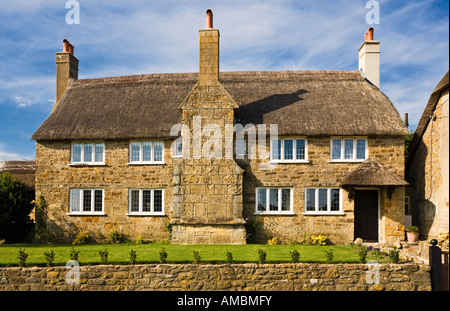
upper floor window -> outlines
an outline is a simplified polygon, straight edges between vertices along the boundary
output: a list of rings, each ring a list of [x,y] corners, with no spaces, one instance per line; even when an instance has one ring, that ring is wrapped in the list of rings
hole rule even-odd
[[[307,140],[305,139],[285,138],[287,139],[277,139],[271,141],[271,161],[278,162],[307,162]]]
[[[331,161],[350,161],[348,162],[356,161],[354,162],[364,161],[368,156],[368,142],[366,138],[332,138],[331,141],[330,151],[331,155]]]
[[[104,164],[104,158],[105,146],[103,142],[73,142],[71,150],[71,164],[101,165]]]
[[[130,144],[130,156],[129,154],[131,164],[157,164],[164,163],[164,141],[131,141]]]

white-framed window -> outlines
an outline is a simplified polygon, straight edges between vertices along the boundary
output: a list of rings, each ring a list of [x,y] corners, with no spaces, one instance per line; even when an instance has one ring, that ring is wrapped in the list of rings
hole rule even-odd
[[[129,208],[128,215],[164,215],[164,189],[129,189]]]
[[[342,189],[338,188],[305,188],[305,209],[304,214],[342,214]]]
[[[129,164],[164,164],[164,141],[131,141],[129,147]]]
[[[78,215],[94,215],[98,214],[103,215],[104,213],[104,189],[70,189],[70,195],[69,202],[70,200],[69,214]]]
[[[274,188],[256,188],[256,201],[255,214],[293,214],[293,193],[292,188]]]
[[[71,165],[104,165],[105,153],[105,146],[104,142],[72,142],[71,149]]]
[[[330,143],[330,155],[331,153],[330,161],[341,162],[360,162],[366,160],[368,156],[368,142],[367,138],[342,138],[331,138]]]
[[[183,156],[183,152],[182,137],[178,137],[174,142],[172,146],[173,150],[172,151],[172,157],[177,157],[175,158],[181,157]]]
[[[286,138],[282,139],[276,139],[271,141],[271,151],[270,156],[272,162],[308,162],[307,151],[307,139],[303,138]]]

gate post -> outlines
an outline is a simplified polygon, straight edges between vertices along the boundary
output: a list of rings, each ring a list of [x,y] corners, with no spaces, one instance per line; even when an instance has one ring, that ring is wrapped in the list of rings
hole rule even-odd
[[[431,246],[429,246],[429,261],[430,267],[431,281],[432,291],[439,291],[440,289],[440,281],[441,259],[441,249],[437,246],[437,242],[438,243],[436,239],[432,239],[430,242]]]

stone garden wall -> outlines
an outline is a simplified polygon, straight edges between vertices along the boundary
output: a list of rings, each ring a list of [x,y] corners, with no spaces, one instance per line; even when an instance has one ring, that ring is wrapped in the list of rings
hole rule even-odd
[[[398,291],[431,291],[429,266],[418,264],[381,264],[377,267],[372,267],[365,264],[311,264],[307,263],[289,264],[247,264],[158,264],[136,265],[106,265],[80,266],[79,284],[67,284],[66,277],[74,271],[65,267],[0,267],[0,291],[40,291],[44,290],[55,291],[114,291],[118,290],[127,291],[137,291],[141,290],[164,291],[181,290],[186,291],[199,290],[212,291],[231,290],[248,291]]]

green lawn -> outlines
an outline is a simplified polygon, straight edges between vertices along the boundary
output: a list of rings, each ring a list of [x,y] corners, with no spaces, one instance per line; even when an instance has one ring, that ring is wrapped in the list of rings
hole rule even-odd
[[[258,262],[258,249],[266,250],[267,256],[266,263],[291,262],[290,250],[297,250],[300,254],[300,262],[313,262],[322,263],[326,262],[325,250],[332,250],[334,257],[333,262],[340,262],[355,263],[359,262],[358,252],[347,246],[282,245],[258,245],[254,244],[244,245],[184,245],[162,244],[89,244],[81,245],[59,244],[50,245],[34,244],[5,244],[0,246],[0,266],[18,266],[18,251],[23,247],[28,255],[26,262],[27,266],[45,266],[45,260],[44,252],[53,250],[55,254],[54,265],[65,265],[70,258],[70,253],[73,247],[79,251],[79,265],[100,264],[99,250],[108,250],[108,264],[115,264],[129,263],[129,257],[130,250],[135,250],[137,255],[136,263],[159,263],[159,250],[165,248],[168,255],[167,263],[193,262],[193,250],[198,251],[201,257],[201,262],[218,263],[227,263],[227,251],[232,252],[234,263],[251,262]]]

